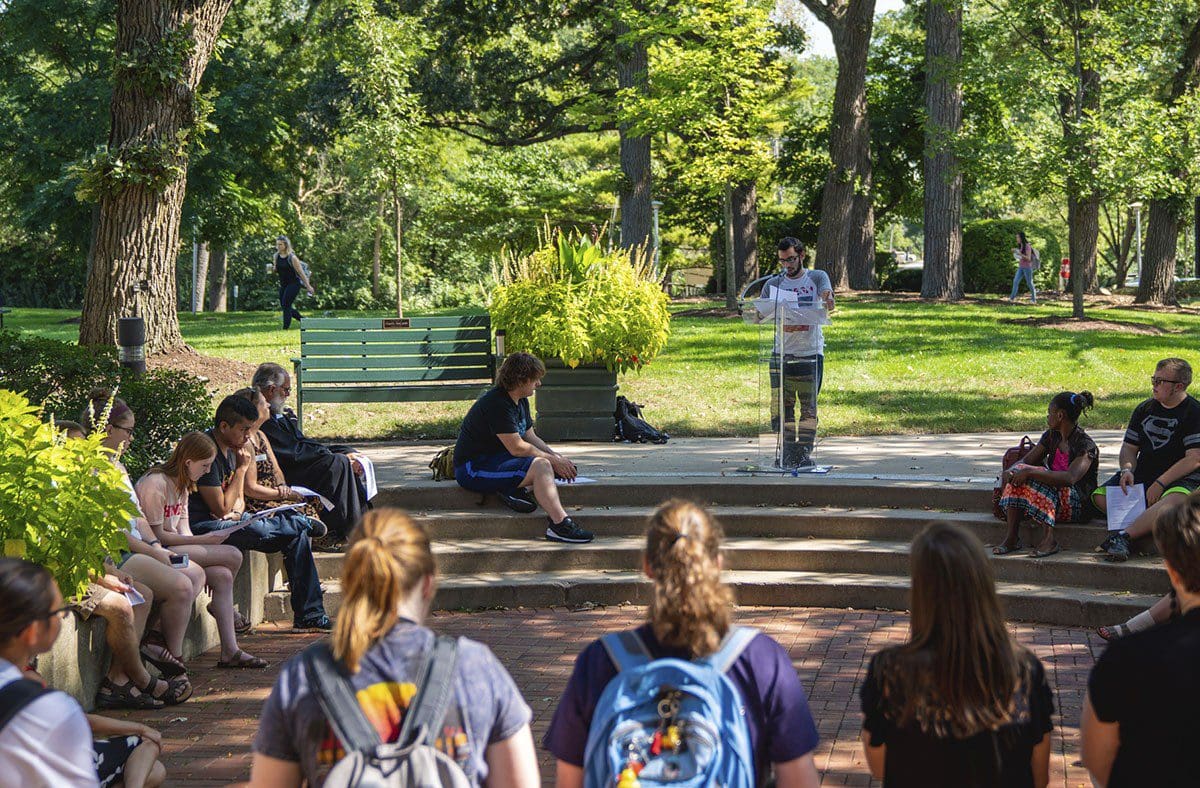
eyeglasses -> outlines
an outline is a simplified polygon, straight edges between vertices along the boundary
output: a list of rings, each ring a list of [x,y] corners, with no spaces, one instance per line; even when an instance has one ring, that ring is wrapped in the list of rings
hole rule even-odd
[[[121,426],[123,425],[109,424],[110,428],[114,429],[118,429],[124,431],[131,440],[134,436],[134,429],[129,427]]]
[[[787,263],[795,262],[801,259],[800,255],[794,254],[788,257],[779,257],[780,262]]]
[[[1151,378],[1152,386],[1156,387],[1164,383],[1168,383],[1175,384],[1180,382],[1180,381],[1152,376]]]

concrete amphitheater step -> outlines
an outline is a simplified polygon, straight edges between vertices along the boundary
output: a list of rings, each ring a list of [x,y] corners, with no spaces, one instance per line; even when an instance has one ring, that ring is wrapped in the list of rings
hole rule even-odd
[[[434,604],[435,609],[472,609],[506,607],[530,607],[643,604],[648,600],[649,584],[639,573],[628,571],[572,570],[568,571],[487,573],[442,577]],[[725,575],[741,605],[802,607],[806,606],[904,610],[908,604],[908,577],[847,572],[789,571],[729,571]],[[1061,625],[1096,626],[1121,621],[1151,605],[1159,596],[1025,583],[1000,582],[997,586],[1009,618]],[[265,599],[266,619],[283,622],[292,619],[286,591],[273,591]],[[326,610],[336,616],[342,593],[338,581],[326,582]]]

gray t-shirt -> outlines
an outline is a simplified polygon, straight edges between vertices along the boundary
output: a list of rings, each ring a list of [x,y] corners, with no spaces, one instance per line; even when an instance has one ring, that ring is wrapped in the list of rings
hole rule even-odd
[[[762,287],[762,293],[767,297],[770,289],[778,288],[784,291],[793,291],[797,293],[797,304],[802,307],[817,306],[823,303],[822,295],[833,288],[826,272],[818,269],[803,269],[799,276],[793,279],[781,273],[768,279]],[[783,352],[785,356],[807,357],[824,353],[824,339],[821,325],[799,325],[797,331],[788,331],[783,334]],[[777,341],[775,352],[779,350]]]
[[[484,757],[488,745],[509,739],[531,720],[532,713],[509,674],[487,646],[465,638],[459,638],[454,683],[455,695],[463,727],[450,725],[453,714],[446,715],[448,728],[437,745],[469,772],[468,761],[480,786],[486,781],[488,770]],[[321,786],[330,769],[344,754],[309,687],[302,659],[298,654],[285,663],[263,710],[252,750],[277,759],[299,763],[310,786]],[[404,619],[365,654],[352,680],[360,706],[386,743],[397,740],[409,702],[417,690],[413,682],[435,637],[432,631]]]

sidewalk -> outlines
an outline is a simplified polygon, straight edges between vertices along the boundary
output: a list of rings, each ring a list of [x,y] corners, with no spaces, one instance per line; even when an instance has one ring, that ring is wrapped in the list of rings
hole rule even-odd
[[[807,694],[822,738],[816,758],[824,786],[869,785],[859,739],[861,723],[858,692],[869,657],[881,648],[903,641],[908,627],[906,615],[838,609],[739,608],[737,622],[759,627],[777,639],[790,653]],[[268,670],[217,671],[215,651],[193,661],[190,667],[197,694],[185,704],[155,712],[132,712],[125,714],[163,732],[169,786],[223,786],[249,778],[251,744],[261,707],[275,679],[280,662],[315,640],[315,634],[293,635],[284,630],[265,627],[241,639],[246,650],[272,661]],[[533,712],[534,737],[539,744],[580,649],[601,632],[634,626],[644,621],[644,608],[625,606],[575,611],[560,608],[436,614],[430,624],[441,633],[471,637],[488,645],[508,668]],[[1059,788],[1082,788],[1091,784],[1079,763],[1078,725],[1088,673],[1102,643],[1087,630],[1029,625],[1012,625],[1016,637],[1042,659],[1055,694],[1056,716],[1052,744],[1050,785]],[[538,746],[543,785],[553,785],[552,759]]]
[[[1042,431],[1026,433],[982,433],[848,437],[830,437],[820,441],[814,456],[819,464],[833,466],[826,478],[967,482],[990,486],[999,472],[1002,454],[1027,434],[1035,443]],[[561,443],[553,446],[575,461],[581,475],[593,478],[667,478],[749,476],[738,469],[751,464],[769,465],[774,458],[775,435],[760,438],[680,438],[663,445],[611,443]],[[394,486],[432,478],[428,464],[436,452],[451,441],[429,442],[357,443],[375,463],[380,487]],[[1088,432],[1101,449],[1101,479],[1115,469],[1123,430],[1098,430]]]

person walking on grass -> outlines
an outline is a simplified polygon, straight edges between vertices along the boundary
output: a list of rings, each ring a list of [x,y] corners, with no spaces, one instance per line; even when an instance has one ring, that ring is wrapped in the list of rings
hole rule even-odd
[[[1020,284],[1022,280],[1026,281],[1031,297],[1031,303],[1036,304],[1036,291],[1033,279],[1034,251],[1027,239],[1024,232],[1017,232],[1017,247],[1012,251],[1017,260],[1017,267],[1013,280],[1009,301],[1014,303],[1019,292]]]
[[[315,295],[315,291],[311,284],[301,261],[295,253],[287,236],[280,235],[276,240],[276,255],[273,262],[273,269],[278,278],[280,304],[282,312],[284,330],[290,328],[292,319],[302,320],[303,316],[293,306],[302,286],[310,295]]]

